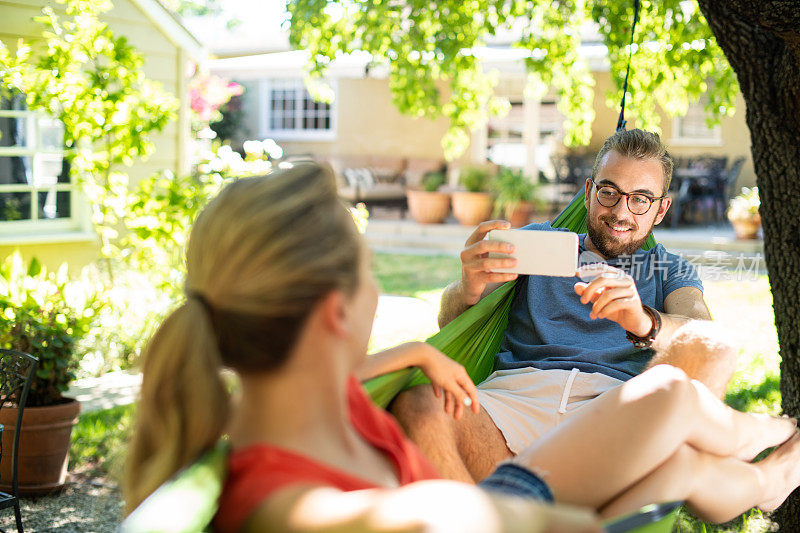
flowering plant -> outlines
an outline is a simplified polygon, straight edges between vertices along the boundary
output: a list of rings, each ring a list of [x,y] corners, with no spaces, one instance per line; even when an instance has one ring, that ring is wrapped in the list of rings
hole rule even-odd
[[[243,87],[239,84],[214,75],[202,75],[194,78],[189,82],[188,86],[190,105],[198,120],[203,123],[215,122],[222,118],[218,108],[227,102],[234,96],[243,94]]]
[[[742,192],[731,200],[728,212],[728,217],[730,221],[754,218],[759,216],[760,199],[758,191],[758,187],[749,188],[743,186]]]

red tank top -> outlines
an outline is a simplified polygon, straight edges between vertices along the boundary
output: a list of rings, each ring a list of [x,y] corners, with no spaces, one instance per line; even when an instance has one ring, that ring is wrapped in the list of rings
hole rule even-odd
[[[294,452],[267,444],[259,444],[233,451],[228,461],[228,473],[214,523],[216,529],[223,533],[239,531],[247,519],[267,497],[276,491],[300,484],[331,486],[346,491],[378,488],[374,483],[339,469]],[[388,413],[374,405],[354,376],[348,379],[348,400],[351,423],[367,442],[385,453],[395,466],[401,485],[427,479],[435,479],[440,477],[434,468],[414,444],[406,437],[397,423]]]

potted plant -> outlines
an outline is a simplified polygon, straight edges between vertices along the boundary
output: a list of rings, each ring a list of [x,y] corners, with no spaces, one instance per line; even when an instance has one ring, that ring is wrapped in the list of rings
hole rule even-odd
[[[450,212],[450,197],[448,193],[439,191],[440,187],[446,183],[447,179],[444,171],[433,171],[425,174],[421,181],[421,189],[407,189],[408,208],[415,221],[424,224],[435,224],[442,223]]]
[[[492,181],[490,172],[486,167],[471,166],[463,168],[459,175],[459,184],[464,187],[465,191],[457,191],[453,193],[453,214],[462,225],[473,226],[490,218],[493,210],[493,200],[488,191]]]
[[[742,192],[731,200],[727,214],[728,218],[732,224],[737,238],[740,239],[755,239],[761,226],[761,220],[759,212],[760,202],[758,187],[749,188],[743,187]]]
[[[29,392],[23,416],[18,463],[19,493],[31,495],[47,493],[62,486],[65,480],[69,447],[72,428],[77,421],[80,405],[76,400],[62,396],[74,376],[80,360],[76,353],[76,341],[87,332],[99,307],[94,291],[67,279],[66,264],[56,273],[47,273],[34,258],[27,267],[18,254],[13,254],[0,267],[0,347],[22,351],[37,357],[39,361]],[[13,405],[0,408],[0,422],[5,428],[2,435],[3,449],[11,451],[17,408]],[[0,465],[0,487],[7,491],[11,478],[11,453],[4,453]]]
[[[493,189],[496,194],[494,216],[504,218],[510,222],[513,228],[517,228],[527,225],[536,208],[536,192],[537,186],[526,177],[521,170],[516,170],[506,167],[502,167],[493,183]]]

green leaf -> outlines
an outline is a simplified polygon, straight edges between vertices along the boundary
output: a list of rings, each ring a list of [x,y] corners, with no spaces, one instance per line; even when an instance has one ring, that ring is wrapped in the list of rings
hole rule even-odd
[[[30,277],[35,277],[40,274],[42,270],[42,266],[38,259],[34,257],[31,260],[28,267],[27,275]]]

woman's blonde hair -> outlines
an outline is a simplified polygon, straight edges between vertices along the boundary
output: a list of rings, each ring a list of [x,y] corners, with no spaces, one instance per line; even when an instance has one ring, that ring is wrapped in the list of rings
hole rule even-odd
[[[271,371],[283,365],[312,306],[325,294],[337,288],[349,293],[356,289],[361,241],[353,220],[337,197],[335,180],[328,171],[314,164],[303,164],[262,177],[242,179],[227,186],[201,213],[194,224],[187,246],[186,300],[166,318],[145,349],[141,395],[125,484],[127,509],[131,511],[164,481],[220,439],[228,412],[228,394],[219,376],[222,365],[241,371]]]

